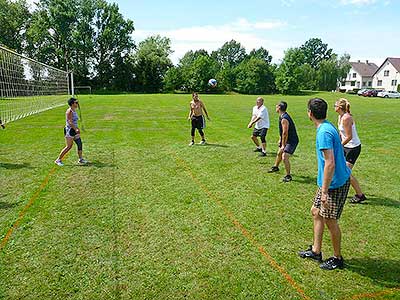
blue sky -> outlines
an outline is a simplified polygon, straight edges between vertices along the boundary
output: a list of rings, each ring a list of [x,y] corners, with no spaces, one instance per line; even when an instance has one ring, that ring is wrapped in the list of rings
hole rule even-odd
[[[316,37],[320,38],[339,54],[350,53],[352,61],[359,60],[368,60],[380,65],[386,57],[400,57],[400,0],[337,0],[325,1],[309,0],[243,1],[221,0],[212,2],[202,1],[148,0],[144,1],[130,0],[108,0],[118,4],[121,12],[125,17],[133,20],[135,25],[134,39],[137,43],[151,35],[159,34],[170,38],[174,53],[171,58],[175,64],[188,50],[204,49],[208,51],[215,50],[222,46],[224,42],[234,39],[242,44],[249,51],[254,48],[263,47],[270,51],[274,62],[278,62],[283,58],[285,49],[299,46],[309,39]]]
[[[133,20],[135,25],[134,39],[137,43],[152,35],[157,34],[170,38],[174,53],[171,58],[175,64],[188,50],[204,49],[208,51],[216,50],[226,42],[234,39],[242,44],[248,52],[252,49],[262,47],[266,48],[273,57],[273,61],[278,63],[284,57],[284,51],[290,47],[298,47],[310,38],[319,37],[339,54],[350,53],[352,61],[359,60],[368,60],[380,65],[386,57],[400,57],[400,0],[298,0],[278,0],[274,1],[264,0],[243,1],[229,0],[208,1],[176,0],[107,0],[117,3],[124,17]]]

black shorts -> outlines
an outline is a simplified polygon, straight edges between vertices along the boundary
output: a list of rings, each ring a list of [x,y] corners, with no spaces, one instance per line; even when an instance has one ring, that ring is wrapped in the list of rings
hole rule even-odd
[[[268,128],[264,128],[258,129],[254,128],[253,132],[253,136],[257,136],[264,137],[267,135]]]
[[[289,154],[293,154],[295,151],[297,147],[298,143],[298,142],[294,143],[288,143],[285,145],[284,152]]]
[[[344,153],[346,161],[347,162],[353,165],[354,165],[356,161],[360,154],[361,150],[361,143],[359,146],[352,148],[350,148],[344,147]]]
[[[199,115],[201,116],[192,116],[191,119],[192,128],[203,129],[205,128],[205,120],[203,115]]]

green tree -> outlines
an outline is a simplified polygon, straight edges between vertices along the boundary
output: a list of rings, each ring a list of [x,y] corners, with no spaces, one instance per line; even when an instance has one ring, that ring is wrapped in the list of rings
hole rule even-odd
[[[169,56],[172,52],[170,45],[170,39],[157,35],[148,38],[140,43],[136,53],[133,55],[134,67],[136,77],[135,81],[140,89],[145,92],[158,92],[162,91],[165,74],[172,65],[172,63]]]
[[[173,67],[169,68],[165,75],[164,80],[164,90],[166,91],[173,92],[173,91],[181,89],[184,84],[182,77],[182,73],[180,68],[179,67],[171,66]]]
[[[0,0],[0,44],[5,45],[5,46],[18,52],[22,52],[23,48],[24,34],[28,25],[30,18],[30,14],[25,0],[9,1],[11,0]]]
[[[27,32],[27,37],[28,45],[27,50],[30,56],[40,61],[62,69],[71,69],[72,65],[69,57],[72,55],[74,46],[73,33],[76,28],[77,21],[76,14],[76,10],[77,6],[75,0],[42,0],[38,2],[38,6],[32,15],[32,21]]]
[[[231,42],[227,42],[220,48],[217,51],[213,52],[211,56],[215,58],[220,65],[222,65],[227,62],[229,66],[234,67],[238,66],[246,57],[246,54],[245,49],[240,43],[233,40],[229,41]]]
[[[208,55],[199,55],[192,64],[186,76],[187,80],[186,82],[188,91],[192,91],[203,92],[208,90],[208,80],[213,77],[216,73],[217,67],[217,63]]]
[[[333,50],[328,48],[328,45],[322,42],[322,40],[318,38],[312,38],[305,42],[300,48],[303,53],[304,57],[304,63],[308,63],[312,68],[317,69],[320,67],[320,63],[325,60],[329,60],[332,56],[333,54]]]
[[[270,69],[268,64],[263,58],[252,57],[243,61],[237,68],[237,89],[240,93],[253,94],[257,94],[272,93],[275,88],[274,80],[274,76]]]
[[[133,20],[125,20],[120,12],[117,3],[109,4],[104,0],[97,0],[97,6],[94,23],[95,29],[95,61],[94,66],[95,78],[98,85],[108,87],[112,89],[117,89],[123,86],[128,86],[132,79],[132,75],[121,78],[121,73],[129,73],[130,66],[129,65],[130,59],[129,57],[133,49],[134,45],[131,35],[134,30]],[[121,79],[125,82],[121,83]]]
[[[285,53],[283,60],[276,73],[276,86],[279,91],[283,94],[294,94],[299,92],[302,81],[302,77],[301,77],[303,73],[302,66],[304,62],[304,55],[303,51],[299,48],[289,48]]]

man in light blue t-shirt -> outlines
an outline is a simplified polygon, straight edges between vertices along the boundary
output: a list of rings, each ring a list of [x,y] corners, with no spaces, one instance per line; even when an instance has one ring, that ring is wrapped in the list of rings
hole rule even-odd
[[[311,210],[314,223],[314,237],[313,244],[308,249],[299,252],[299,257],[312,259],[322,262],[322,253],[321,251],[324,228],[326,224],[330,233],[334,252],[334,256],[328,259],[319,266],[323,269],[330,270],[344,267],[344,261],[341,255],[341,233],[338,222],[349,190],[351,170],[347,167],[341,142],[339,135],[333,124],[326,120],[327,104],[323,99],[315,98],[308,101],[308,115],[310,119],[315,125],[317,129],[316,138],[316,149],[318,165],[318,175],[317,179],[318,189]]]

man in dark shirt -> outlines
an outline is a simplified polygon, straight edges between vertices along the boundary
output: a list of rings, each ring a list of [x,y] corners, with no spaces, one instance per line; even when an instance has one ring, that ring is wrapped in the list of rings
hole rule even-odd
[[[286,176],[281,180],[284,182],[290,182],[292,179],[289,158],[295,151],[299,141],[295,125],[290,115],[286,112],[287,108],[287,103],[284,101],[282,101],[276,105],[276,111],[279,115],[279,128],[280,138],[278,143],[279,149],[277,153],[275,164],[268,172],[271,173],[279,171],[279,163],[283,160],[285,166]]]

